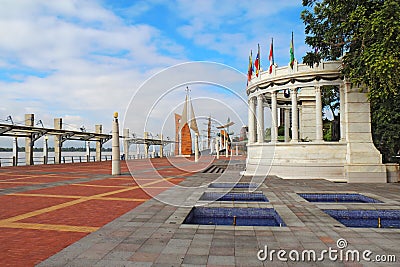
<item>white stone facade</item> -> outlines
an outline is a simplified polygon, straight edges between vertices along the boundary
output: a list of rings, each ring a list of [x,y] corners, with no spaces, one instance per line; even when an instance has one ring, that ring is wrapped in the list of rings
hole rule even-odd
[[[386,169],[379,152],[375,147],[372,141],[371,131],[370,108],[366,95],[360,88],[352,88],[340,73],[341,61],[323,62],[313,68],[296,62],[292,70],[290,66],[278,68],[274,67],[272,73],[264,72],[250,81],[247,88],[249,103],[249,137],[247,165],[245,175],[275,175],[287,179],[322,178],[336,181],[355,182],[369,182],[373,183],[386,182]],[[341,140],[337,142],[323,142],[321,88],[325,85],[334,85],[340,88],[340,131]],[[266,142],[264,138],[264,108],[267,106],[271,108],[271,142]],[[278,126],[277,115],[280,108],[285,110],[284,115],[285,142],[278,142]],[[289,139],[289,126],[293,133]],[[285,96],[284,92],[291,92]]]

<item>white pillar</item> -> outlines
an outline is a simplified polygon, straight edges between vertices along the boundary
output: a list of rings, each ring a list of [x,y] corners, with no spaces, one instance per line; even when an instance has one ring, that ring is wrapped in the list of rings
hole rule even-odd
[[[164,149],[163,148],[163,136],[164,135],[160,134],[160,142],[161,140],[160,149],[160,158],[163,158]]]
[[[289,142],[290,136],[290,112],[289,108],[285,108],[284,111],[284,127],[285,142]]]
[[[136,159],[139,159],[140,155],[140,144],[136,144]]]
[[[238,145],[236,143],[236,156],[238,156]]]
[[[127,128],[123,129],[123,152],[125,156],[125,160],[128,160],[129,158],[129,140],[128,142],[129,136],[129,130],[130,129]]]
[[[87,162],[90,162],[90,141],[86,141],[86,158]]]
[[[148,132],[144,132],[144,139],[145,141],[144,146],[145,152],[144,150],[145,154],[144,157],[147,158],[149,158],[149,145],[147,143],[148,136]]]
[[[257,96],[257,137],[257,142],[259,143],[263,143],[264,141],[264,110],[263,101],[263,97],[261,94]]]
[[[291,90],[292,114],[292,138],[291,142],[298,142],[298,114],[297,95],[297,89],[295,88]]]
[[[13,140],[13,166],[17,166],[18,164],[18,139],[16,136]]]
[[[255,143],[256,139],[255,126],[255,97],[251,97],[249,100],[248,119],[248,135],[249,133],[248,142],[251,143]]]
[[[345,141],[346,139],[346,132],[345,113],[345,87],[343,83],[340,87],[340,139],[341,141]]]
[[[216,151],[216,156],[218,160],[220,156],[219,146],[219,142],[217,138],[216,137],[215,147]]]
[[[44,135],[43,140],[43,164],[47,164],[48,162],[48,136],[46,135]]]
[[[54,148],[55,164],[59,164],[61,163],[62,143],[62,139],[61,135],[54,135]],[[58,130],[62,129],[62,118],[55,118],[54,121],[54,129]]]
[[[101,152],[102,148],[102,144],[101,141],[97,141],[99,142],[96,142],[96,161],[101,161],[102,151]],[[95,133],[102,133],[102,125],[95,125]]]
[[[225,136],[224,141],[225,139],[225,157],[228,157],[228,136]]]
[[[199,146],[198,142],[199,140],[198,135],[199,134],[195,133],[195,162],[198,162],[199,158]]]
[[[118,112],[114,112],[114,119],[112,125],[112,175],[121,175],[120,156],[119,135],[119,133]]]
[[[271,95],[271,109],[272,114],[271,131],[271,142],[277,142],[278,138],[278,129],[277,110],[277,92],[272,92]]]
[[[34,164],[33,159],[33,154],[34,142],[32,136],[32,134],[29,135],[29,136],[25,138],[25,157],[26,165],[32,165]],[[34,114],[25,114],[25,125],[33,127],[34,125]]]
[[[314,141],[318,142],[322,142],[323,140],[323,133],[322,126],[323,128],[322,121],[322,107],[321,92],[321,88],[318,84],[316,87],[315,85],[316,108],[316,140]]]

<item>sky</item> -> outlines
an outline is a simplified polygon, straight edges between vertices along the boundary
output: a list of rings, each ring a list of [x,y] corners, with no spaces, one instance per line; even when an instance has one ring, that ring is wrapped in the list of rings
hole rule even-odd
[[[206,118],[211,115],[216,125],[225,123],[228,118],[236,123],[231,129],[237,135],[242,126],[247,124],[247,113],[245,88],[249,54],[252,49],[254,60],[258,43],[261,48],[261,67],[265,69],[269,66],[268,56],[270,43],[274,39],[275,64],[285,66],[289,61],[289,49],[292,30],[294,34],[295,57],[300,61],[309,48],[304,43],[304,25],[300,18],[300,13],[303,9],[301,1],[285,0],[246,1],[226,0],[163,0],[132,1],[114,0],[65,0],[59,1],[37,0],[0,0],[0,123],[6,123],[9,115],[15,123],[24,123],[24,114],[34,113],[36,124],[39,120],[47,127],[53,127],[53,119],[62,117],[65,129],[79,129],[82,125],[89,131],[94,131],[96,124],[103,124],[103,132],[110,133],[114,110],[118,112],[122,128],[129,128],[131,133],[142,136],[143,131],[148,131],[155,135],[159,133],[174,139],[174,113],[182,113],[187,85],[201,131],[205,129]],[[0,137],[0,146],[11,147],[11,138]]]

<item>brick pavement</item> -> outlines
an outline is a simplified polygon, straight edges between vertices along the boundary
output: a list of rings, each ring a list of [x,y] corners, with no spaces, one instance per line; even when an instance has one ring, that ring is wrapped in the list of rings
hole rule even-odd
[[[7,167],[0,168],[0,266],[32,266],[44,260],[50,256],[136,207],[151,198],[151,197],[143,191],[144,186],[154,194],[159,193],[180,182],[189,173],[176,169],[164,159],[155,159],[157,165],[162,169],[168,169],[168,175],[164,175],[163,179],[147,180],[139,185],[132,178],[128,171],[126,164],[122,164],[123,175],[116,177],[109,175],[111,168],[111,162],[82,163],[72,164]],[[138,170],[143,163],[142,171],[144,175],[149,165],[144,161],[137,161]]]

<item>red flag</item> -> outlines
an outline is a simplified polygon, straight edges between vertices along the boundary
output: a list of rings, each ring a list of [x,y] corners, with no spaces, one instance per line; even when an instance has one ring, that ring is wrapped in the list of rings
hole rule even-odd
[[[269,70],[269,74],[273,73],[272,72],[272,67],[274,64],[273,48],[273,38],[272,38],[270,47],[269,58],[270,63]]]
[[[250,81],[252,77],[253,68],[252,57],[252,50],[249,57],[248,75],[248,81]]]
[[[260,47],[258,43],[258,52],[255,60],[254,65],[256,69],[256,76],[258,77],[260,69]]]

